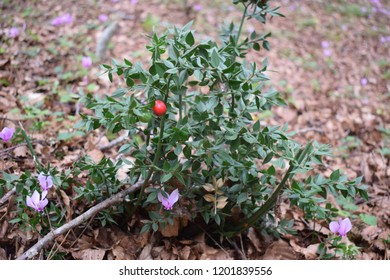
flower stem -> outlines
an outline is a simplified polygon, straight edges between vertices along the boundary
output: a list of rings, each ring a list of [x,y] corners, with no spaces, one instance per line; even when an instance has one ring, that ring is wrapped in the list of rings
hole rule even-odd
[[[28,136],[21,122],[19,122],[20,128],[21,126],[21,131],[22,135],[26,142],[26,144],[32,155],[33,159],[37,166],[39,171],[41,171],[43,169],[41,163],[39,161],[35,151],[32,146],[31,140]]]

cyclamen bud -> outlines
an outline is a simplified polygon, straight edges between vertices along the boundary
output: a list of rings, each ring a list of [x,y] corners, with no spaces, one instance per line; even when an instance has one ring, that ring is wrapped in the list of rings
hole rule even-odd
[[[41,172],[38,176],[38,180],[41,187],[44,191],[48,191],[53,185],[52,176],[48,175],[46,175]]]

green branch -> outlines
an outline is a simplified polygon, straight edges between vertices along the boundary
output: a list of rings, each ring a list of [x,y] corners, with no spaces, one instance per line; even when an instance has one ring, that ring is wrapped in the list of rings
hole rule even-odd
[[[237,233],[241,232],[250,227],[255,223],[272,208],[275,204],[277,200],[278,196],[281,191],[285,186],[288,179],[292,178],[294,174],[293,171],[302,164],[307,155],[312,149],[313,147],[311,143],[308,143],[305,149],[299,151],[295,157],[294,161],[290,161],[290,166],[282,180],[277,188],[273,192],[271,195],[263,205],[250,217],[241,222],[238,228],[232,228],[228,231],[232,232]]]
[[[162,141],[164,132],[165,120],[165,116],[167,115],[162,115],[160,121],[160,129],[158,142],[155,157],[152,164],[151,165],[147,175],[141,187],[139,196],[138,197],[136,204],[135,209],[138,208],[141,203],[145,188],[149,183],[150,179],[152,176],[154,170],[155,170],[154,166],[156,166],[159,159],[161,155],[162,145]],[[169,85],[171,80],[171,76],[170,75],[168,81],[167,85],[167,89],[166,93],[164,97],[164,103],[166,104],[168,99],[169,93]]]

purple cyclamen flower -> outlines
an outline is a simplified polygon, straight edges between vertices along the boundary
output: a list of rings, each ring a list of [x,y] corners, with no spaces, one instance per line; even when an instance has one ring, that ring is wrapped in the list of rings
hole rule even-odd
[[[390,42],[390,36],[380,36],[380,42],[383,43]]]
[[[18,36],[19,36],[20,32],[18,28],[17,27],[13,27],[9,29],[9,36],[10,38],[14,38]]]
[[[195,4],[194,6],[194,10],[197,11],[199,11],[203,9],[203,6],[199,4]]]
[[[371,3],[378,6],[382,6],[379,0],[370,0]]]
[[[350,218],[341,219],[340,217],[339,222],[331,222],[329,225],[330,232],[337,233],[341,236],[346,236],[347,233],[352,229],[352,225],[350,220],[348,219]]]
[[[328,57],[332,55],[332,51],[329,49],[324,49],[323,52],[324,56]]]
[[[27,196],[26,199],[26,205],[34,209],[39,212],[42,212],[48,203],[48,201],[46,197],[47,193],[47,191],[43,191],[41,195],[41,197],[36,189],[31,197]]]
[[[89,57],[83,57],[82,60],[82,65],[84,68],[88,68],[92,66],[92,59]]]
[[[166,196],[165,196],[161,193],[162,192],[158,193],[158,199],[162,204],[166,210],[172,210],[174,203],[176,203],[178,201],[179,195],[178,189],[176,189],[169,195],[165,192],[164,192]]]
[[[390,16],[390,11],[384,8],[380,8],[380,10],[379,8],[380,12],[388,16]]]
[[[131,0],[131,4],[135,5],[136,4],[138,3],[138,0]]]
[[[59,26],[72,23],[73,22],[73,18],[71,14],[69,13],[66,14],[55,18],[51,21],[51,24],[55,26]]]
[[[98,15],[100,16],[98,17],[101,22],[106,22],[108,20],[108,16],[105,14],[100,14],[102,15]]]
[[[58,17],[54,18],[51,22],[52,25],[57,26],[61,25],[63,24],[62,17]]]
[[[41,172],[38,176],[38,180],[40,185],[43,190],[44,191],[48,191],[53,185],[53,183],[52,176],[48,175],[45,175],[45,174]]]
[[[0,138],[5,142],[7,142],[12,138],[15,131],[15,129],[13,128],[4,127],[2,131],[0,133]]]
[[[329,48],[329,42],[325,41],[322,41],[321,44],[322,48],[325,48],[323,49],[328,48]]]
[[[368,84],[368,80],[366,78],[362,78],[361,81],[360,80],[362,86],[366,86]]]

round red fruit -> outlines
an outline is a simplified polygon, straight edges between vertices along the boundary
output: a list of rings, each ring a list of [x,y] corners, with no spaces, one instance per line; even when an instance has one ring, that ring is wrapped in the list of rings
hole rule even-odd
[[[166,112],[166,107],[165,103],[160,100],[156,100],[155,104],[153,108],[154,113],[158,116],[161,116],[165,114]]]

